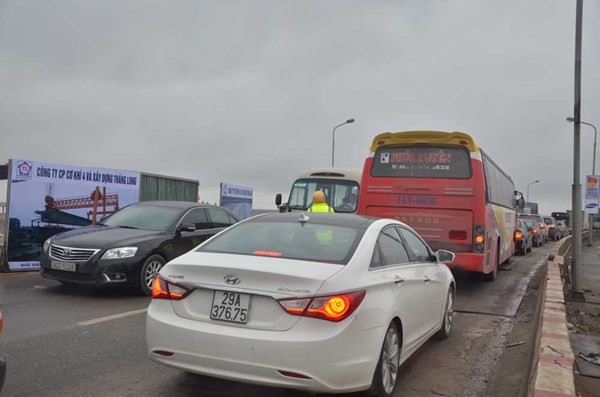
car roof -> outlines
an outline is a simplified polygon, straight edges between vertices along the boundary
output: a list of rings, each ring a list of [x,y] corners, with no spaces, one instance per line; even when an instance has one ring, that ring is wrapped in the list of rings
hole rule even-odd
[[[272,213],[257,215],[249,221],[260,222],[298,222],[303,215],[309,216],[307,222],[326,225],[339,226],[365,230],[374,222],[380,220],[380,218],[349,214],[340,214],[297,212],[293,212],[289,213]]]
[[[174,208],[187,209],[197,207],[214,207],[223,208],[213,205],[209,204],[205,204],[194,202],[181,201],[161,200],[156,201],[142,201],[133,204],[136,205],[161,206]]]

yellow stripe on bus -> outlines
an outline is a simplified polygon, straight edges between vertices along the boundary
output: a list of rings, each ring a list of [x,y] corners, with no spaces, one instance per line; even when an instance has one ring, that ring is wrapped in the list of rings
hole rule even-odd
[[[377,135],[373,140],[370,150],[374,153],[379,146],[394,145],[409,145],[423,143],[428,144],[454,145],[467,147],[472,152],[480,151],[478,147],[471,136],[462,132],[425,131],[405,131],[403,132],[387,132]]]

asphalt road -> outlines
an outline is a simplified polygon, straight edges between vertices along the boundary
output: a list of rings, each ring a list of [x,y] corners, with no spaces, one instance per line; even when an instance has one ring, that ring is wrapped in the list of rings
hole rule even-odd
[[[224,381],[188,374],[152,363],[147,359],[145,344],[145,308],[151,300],[120,290],[103,290],[95,291],[77,287],[67,287],[30,272],[14,274],[0,274],[0,300],[5,320],[5,330],[0,336],[0,352],[8,356],[8,374],[2,396],[196,396],[309,396],[304,393],[288,390],[267,388]],[[455,274],[458,289],[456,305],[457,311],[452,335],[447,341],[428,341],[402,368],[395,395],[400,396],[492,396],[487,386],[503,354],[507,340],[530,279],[543,263],[551,243],[525,256],[516,256],[511,259],[510,270],[501,271],[496,282],[488,283],[463,273]],[[529,363],[520,363],[526,368]]]

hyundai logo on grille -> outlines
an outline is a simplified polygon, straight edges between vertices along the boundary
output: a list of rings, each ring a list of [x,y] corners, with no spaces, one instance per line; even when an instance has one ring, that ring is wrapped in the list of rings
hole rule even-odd
[[[236,275],[232,274],[224,276],[224,279],[227,284],[236,285],[241,283],[241,279]]]

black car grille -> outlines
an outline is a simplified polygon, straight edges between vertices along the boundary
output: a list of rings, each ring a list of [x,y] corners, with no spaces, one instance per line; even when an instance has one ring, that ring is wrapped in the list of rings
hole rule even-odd
[[[84,262],[90,259],[93,255],[100,250],[90,249],[74,248],[51,245],[50,250],[50,257],[63,261],[72,262]]]

